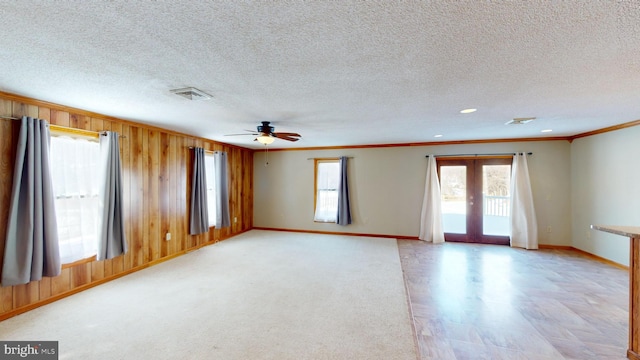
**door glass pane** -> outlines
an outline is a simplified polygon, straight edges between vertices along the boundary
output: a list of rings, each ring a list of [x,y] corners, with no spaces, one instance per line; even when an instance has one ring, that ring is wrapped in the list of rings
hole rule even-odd
[[[467,187],[467,170],[466,166],[440,166],[441,186],[441,201],[444,232],[449,233],[465,234],[467,228],[466,201],[467,195],[466,191]]]
[[[483,235],[492,235],[509,236],[510,228],[509,215],[510,217],[510,175],[511,165],[483,165],[482,170],[483,198]]]

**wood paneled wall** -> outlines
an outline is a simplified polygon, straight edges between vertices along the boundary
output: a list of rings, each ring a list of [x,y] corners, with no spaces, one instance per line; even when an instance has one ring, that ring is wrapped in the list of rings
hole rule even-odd
[[[182,254],[202,246],[223,240],[252,228],[253,204],[253,151],[251,150],[135,123],[4,93],[0,93],[0,115],[16,117],[28,116],[49,120],[51,124],[94,131],[111,130],[122,134],[120,145],[124,187],[126,234],[130,252],[111,260],[87,262],[64,268],[59,276],[12,287],[0,287],[0,320],[4,319],[96,285]],[[189,148],[194,146],[228,152],[231,227],[213,230],[205,234],[194,236],[188,234],[189,197],[191,189],[191,168],[193,153]],[[12,185],[19,121],[0,118],[0,265],[3,260],[7,221]],[[166,232],[171,233],[171,240],[165,241]]]

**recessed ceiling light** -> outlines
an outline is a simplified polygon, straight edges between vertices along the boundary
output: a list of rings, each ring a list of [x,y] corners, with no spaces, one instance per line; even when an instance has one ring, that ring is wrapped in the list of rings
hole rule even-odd
[[[545,129],[541,131],[541,132],[545,133],[554,131],[551,129]]]
[[[477,111],[477,109],[473,108],[467,108],[469,109],[464,109],[459,112],[465,114],[476,112],[474,111]]]
[[[439,138],[443,136],[444,135],[438,134],[433,136],[436,138]]]

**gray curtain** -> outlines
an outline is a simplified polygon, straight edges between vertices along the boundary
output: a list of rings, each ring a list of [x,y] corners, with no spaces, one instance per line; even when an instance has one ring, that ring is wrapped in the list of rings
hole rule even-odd
[[[337,219],[336,224],[345,226],[351,224],[351,216],[349,194],[348,178],[347,163],[347,157],[343,156],[339,158],[340,174],[340,178],[338,190],[338,204]]]
[[[192,179],[190,214],[190,234],[194,235],[207,232],[209,231],[208,218],[207,189],[206,185],[205,158],[205,153],[203,148],[194,148],[194,159]]]
[[[230,226],[229,199],[228,181],[227,162],[227,152],[214,151],[215,177],[215,186],[216,192],[215,196],[216,202],[216,214],[215,227],[218,228],[226,227]]]
[[[15,163],[11,200],[7,222],[7,229],[2,274],[2,287],[29,283],[30,281],[39,280],[44,276],[52,277],[60,274],[61,268],[53,191],[51,181],[49,151],[50,136],[48,124],[45,120],[34,119],[26,116],[22,118]]]
[[[100,231],[98,238],[97,255],[97,260],[111,259],[127,252],[127,244],[125,236],[123,216],[122,183],[119,143],[119,136],[117,132],[106,131],[100,138],[101,159],[103,168],[102,176],[103,184],[100,195],[102,210],[102,215]]]

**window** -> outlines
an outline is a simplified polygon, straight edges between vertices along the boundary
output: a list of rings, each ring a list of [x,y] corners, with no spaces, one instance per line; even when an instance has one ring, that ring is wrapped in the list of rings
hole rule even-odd
[[[100,223],[100,203],[99,199],[100,173],[100,145],[97,138],[93,139],[66,136],[51,136],[50,155],[53,189],[54,193],[61,261],[64,264],[91,257],[97,254],[97,245],[98,227]]]
[[[338,189],[340,177],[340,168],[338,159],[315,159],[315,210],[314,221],[319,222],[336,222],[338,209]]]
[[[214,156],[212,152],[205,152],[205,168],[207,192],[208,216],[208,221],[209,227],[215,226],[216,216],[216,199],[215,195],[216,191],[215,180],[215,160]]]

